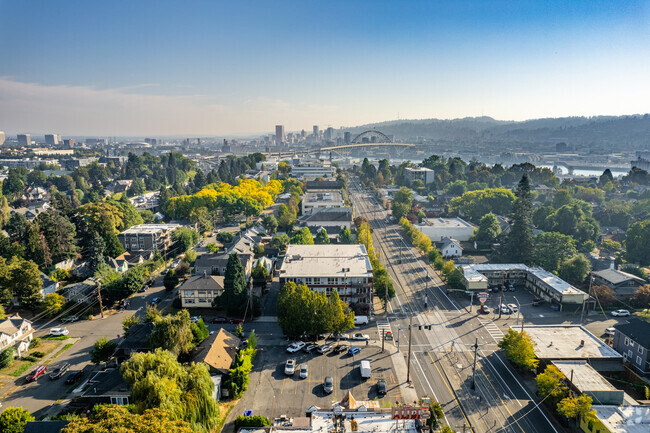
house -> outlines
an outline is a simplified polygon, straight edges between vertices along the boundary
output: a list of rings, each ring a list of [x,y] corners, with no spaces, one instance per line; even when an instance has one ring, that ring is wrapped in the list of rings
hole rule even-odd
[[[640,319],[634,318],[630,318],[627,323],[620,323],[614,326],[615,330],[612,347],[620,354],[623,355],[624,359],[640,374],[646,374],[650,373],[650,358],[647,353],[650,349],[650,323]]]
[[[32,221],[38,217],[42,213],[47,209],[41,207],[33,208],[21,207],[16,209],[12,209],[11,212],[12,215],[17,213],[23,215],[28,221]]]
[[[128,253],[124,253],[116,258],[109,258],[106,263],[114,270],[121,273],[124,273],[128,271],[129,265],[128,260],[125,258]],[[143,259],[141,255],[139,259]]]
[[[140,352],[148,352],[152,351],[149,341],[150,336],[153,330],[153,323],[149,322],[134,324],[128,330],[124,339],[119,344],[115,353],[115,357],[119,363],[129,359],[132,354]]]
[[[344,227],[351,229],[353,223],[352,216],[352,209],[348,207],[339,207],[337,208],[316,208],[310,213],[300,218],[300,224],[311,228],[314,227],[337,227],[339,230]]]
[[[118,238],[124,248],[127,252],[146,251],[152,252],[156,249],[164,254],[172,244],[172,231],[181,226],[178,224],[141,224],[132,227],[118,234]]]
[[[225,254],[203,254],[198,256],[194,264],[194,272],[198,275],[206,274],[211,275],[224,276],[229,258],[229,254]],[[246,279],[248,280],[252,271],[253,261],[253,254],[249,253],[250,254],[238,254],[246,275]]]
[[[224,277],[212,275],[205,272],[191,277],[179,288],[179,296],[182,308],[211,308],[214,299],[222,294],[224,289]]]
[[[0,352],[13,345],[15,348],[15,352],[18,357],[22,357],[24,353],[26,353],[33,338],[33,329],[30,321],[20,317],[17,313],[0,322]]]
[[[415,228],[422,232],[434,242],[440,242],[446,237],[455,239],[459,241],[468,241],[473,234],[475,229],[474,225],[459,218],[423,218],[422,223],[415,225]]]
[[[342,193],[339,191],[328,191],[326,192],[307,192],[303,194],[301,204],[302,210],[302,214],[305,215],[312,212],[316,209],[321,208],[341,208],[345,206],[345,204]]]
[[[462,256],[463,250],[459,242],[452,238],[444,237],[441,242],[436,243],[437,248],[439,249],[441,253],[444,258],[453,258]]]
[[[87,389],[81,396],[77,397],[78,402],[88,405],[104,404],[125,405],[129,404],[130,392],[122,376],[119,368],[111,368],[98,372],[86,383]]]
[[[289,245],[279,271],[279,280],[281,286],[290,281],[299,284],[305,284],[313,291],[325,292],[328,296],[336,289],[341,299],[351,305],[356,311],[367,312],[372,304],[373,296],[373,269],[364,245],[353,245],[331,244],[329,245]]]
[[[59,288],[60,283],[52,279],[43,273],[41,271],[40,277],[42,281],[42,289],[41,291],[44,297],[49,294],[56,292]]]
[[[585,433],[644,433],[650,431],[650,406],[626,406],[604,405],[592,405],[591,409],[595,411],[595,419],[590,419],[584,416],[580,421],[580,428]]]
[[[131,187],[133,180],[129,179],[127,180],[119,180],[115,181],[114,187],[113,190],[114,193],[121,193],[125,192]]]
[[[238,349],[241,344],[241,340],[221,327],[219,331],[211,335],[207,338],[192,351],[190,355],[190,362],[198,363],[201,362],[207,365],[211,375],[219,374],[225,376],[229,375],[229,371],[236,357]]]
[[[81,282],[70,284],[64,287],[62,293],[66,300],[66,302],[89,303],[93,302],[97,296],[97,280],[94,278],[89,278]]]
[[[615,269],[607,269],[591,273],[593,274],[595,285],[605,285],[611,288],[615,292],[617,297],[631,297],[638,288],[646,284],[646,281],[634,275]]]

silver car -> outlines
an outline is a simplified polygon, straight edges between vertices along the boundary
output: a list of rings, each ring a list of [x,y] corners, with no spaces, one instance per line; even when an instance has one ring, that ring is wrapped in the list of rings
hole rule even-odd
[[[333,391],[334,387],[333,378],[330,376],[326,376],[323,385],[323,391],[327,394],[331,394]]]
[[[300,367],[299,377],[302,379],[306,379],[308,376],[308,365],[306,364],[302,364]]]

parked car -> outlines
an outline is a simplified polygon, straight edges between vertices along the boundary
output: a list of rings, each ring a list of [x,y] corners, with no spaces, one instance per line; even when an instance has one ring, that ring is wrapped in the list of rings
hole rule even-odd
[[[62,322],[65,323],[70,323],[75,322],[79,320],[79,317],[76,315],[71,315],[62,319]]]
[[[289,353],[294,353],[300,351],[306,345],[304,342],[300,341],[292,344],[288,347],[287,347],[286,351]]]
[[[295,373],[295,369],[296,363],[295,359],[288,359],[285,364],[285,368],[284,371],[285,375],[291,376]]]
[[[190,319],[191,323],[197,323],[201,318],[201,316],[194,316],[190,317]]]
[[[386,384],[385,380],[379,380],[377,383],[377,393],[380,395],[386,395],[387,391]]]
[[[150,305],[154,306],[161,302],[161,298],[157,297],[156,297],[151,300]]]
[[[348,347],[344,345],[339,345],[334,348],[334,352],[337,354],[339,354],[344,353],[347,349],[348,351]]]
[[[325,344],[320,346],[316,349],[318,353],[323,354],[324,354],[332,350],[332,344]]]
[[[536,307],[542,305],[544,301],[542,298],[534,298],[532,302],[532,305]]]
[[[55,380],[60,378],[64,373],[68,371],[70,367],[70,363],[64,363],[56,368],[49,376],[51,380]]]
[[[359,341],[369,340],[369,336],[366,334],[358,333],[356,333],[352,335],[351,339],[354,340],[361,340]]]
[[[49,331],[49,335],[52,336],[66,336],[70,333],[69,332],[66,328],[51,328]]]
[[[513,313],[517,313],[518,312],[518,308],[517,305],[513,304],[507,304],[507,306]]]
[[[299,377],[302,379],[306,379],[308,376],[308,365],[306,364],[302,364],[300,367]]]
[[[39,366],[31,372],[26,378],[26,382],[31,382],[35,381],[40,377],[45,374],[47,366]]]
[[[210,320],[210,322],[214,324],[219,324],[228,323],[229,319],[226,317],[216,317]]]
[[[615,328],[613,327],[610,327],[606,328],[604,333],[609,336],[613,336],[615,333]]]
[[[508,290],[511,291],[515,291],[515,288],[513,284],[508,284]]]
[[[303,350],[306,353],[311,353],[311,352],[319,347],[318,345],[311,343],[313,344],[309,344],[304,347]]]
[[[331,394],[333,391],[334,387],[333,378],[330,376],[326,376],[324,380],[323,387],[323,391],[327,394]]]
[[[611,312],[611,315],[617,317],[625,317],[630,316],[630,312],[628,310],[620,309],[621,310],[616,310]]]
[[[149,288],[149,286],[147,285],[145,285],[137,292],[142,293],[146,292]]]
[[[68,376],[65,381],[66,384],[71,384],[75,383],[81,379],[84,375],[84,371],[80,370],[79,371],[71,372]]]
[[[240,318],[233,318],[228,321],[230,322],[228,323],[237,325],[242,324],[244,323],[244,319]]]
[[[510,314],[511,312],[511,311],[506,304],[501,304],[500,307],[501,313],[504,314]]]
[[[348,350],[348,354],[351,356],[353,356],[361,352],[361,349],[362,348],[354,346],[356,347],[352,347]]]
[[[359,366],[360,370],[360,374],[363,379],[367,379],[371,377],[371,366],[370,361],[366,360],[361,360]]]

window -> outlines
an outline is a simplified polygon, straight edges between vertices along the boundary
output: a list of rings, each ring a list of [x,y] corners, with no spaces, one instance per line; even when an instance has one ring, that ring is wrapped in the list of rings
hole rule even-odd
[[[638,357],[637,355],[636,360],[637,365],[642,366],[642,359],[639,355]]]
[[[195,302],[195,300],[193,299],[186,299],[183,301],[187,304],[194,304]]]
[[[593,425],[594,427],[593,421],[590,420],[588,423],[588,427],[589,431],[593,431]]]
[[[204,295],[206,295],[206,291],[204,290],[198,290],[198,294],[199,296]]]
[[[336,278],[332,277],[328,277],[327,282],[328,284],[332,284],[333,285],[337,283]]]
[[[140,238],[139,241],[139,245],[140,249],[144,249],[145,247],[145,242],[144,238]]]
[[[199,298],[198,302],[201,303],[207,303],[208,301],[208,299],[204,298]]]
[[[627,358],[630,359],[632,359],[633,355],[632,356],[632,351],[630,350],[628,350],[627,354]]]
[[[626,346],[630,345],[630,339],[627,337],[625,337],[624,343]]]
[[[639,354],[643,354],[644,350],[644,348],[643,347],[639,345],[638,348],[638,350]]]
[[[192,290],[185,290],[184,293],[185,296],[192,296],[194,295],[194,291]]]
[[[128,396],[120,397],[113,397],[112,395],[111,400],[111,404],[118,405],[125,405],[129,404],[129,400]]]

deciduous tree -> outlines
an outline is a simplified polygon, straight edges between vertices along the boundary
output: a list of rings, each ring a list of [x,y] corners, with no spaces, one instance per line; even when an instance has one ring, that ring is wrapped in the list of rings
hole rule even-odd
[[[27,410],[26,410],[21,407],[7,407],[0,415],[0,432],[5,433],[23,433],[27,422],[36,420]]]
[[[572,284],[579,285],[583,283],[591,270],[591,265],[588,259],[583,254],[577,254],[572,257],[564,260],[561,263],[557,274],[563,279]]]
[[[530,336],[524,331],[518,332],[510,328],[501,341],[499,341],[498,345],[504,352],[507,358],[514,364],[526,370],[534,371],[540,361],[535,357],[534,344]]]
[[[117,343],[105,337],[100,337],[94,344],[90,351],[90,355],[91,361],[95,364],[99,364],[103,362],[106,362],[112,358],[114,354],[117,347]]]
[[[564,374],[554,365],[548,365],[544,371],[536,376],[537,389],[538,395],[548,403],[551,407],[555,408],[560,401],[568,395],[568,389],[564,382],[565,378]]]

